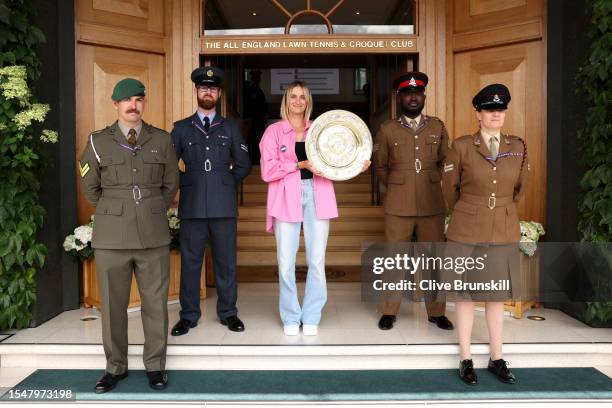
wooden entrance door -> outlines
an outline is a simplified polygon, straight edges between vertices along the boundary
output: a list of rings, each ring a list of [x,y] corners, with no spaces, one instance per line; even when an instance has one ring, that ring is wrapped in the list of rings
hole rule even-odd
[[[76,55],[77,141],[77,159],[86,145],[89,133],[112,124],[117,118],[111,99],[112,90],[117,81],[126,77],[133,77],[143,82],[147,90],[148,103],[144,115],[144,120],[156,126],[170,131],[172,123],[193,112],[194,104],[193,86],[189,78],[190,71],[198,64],[199,26],[199,0],[185,0],[178,2],[167,0],[79,0],[75,2]],[[78,223],[87,223],[93,210],[80,191],[80,184],[77,180],[78,198]]]
[[[526,139],[531,167],[531,177],[524,200],[519,205],[521,220],[545,221],[546,203],[546,80],[545,75],[546,47],[543,39],[545,19],[545,0],[511,0],[501,1],[479,0],[446,1],[451,10],[447,26],[449,33],[449,51],[453,58],[448,58],[447,79],[450,84],[447,91],[447,99],[454,102],[448,106],[450,133],[455,137],[473,133],[478,126],[471,100],[475,93],[484,86],[493,83],[503,83],[510,89],[512,100],[509,106],[503,131]]]

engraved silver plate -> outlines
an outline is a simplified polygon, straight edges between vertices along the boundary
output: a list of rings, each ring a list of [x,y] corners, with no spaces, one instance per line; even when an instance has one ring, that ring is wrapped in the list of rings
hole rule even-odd
[[[308,131],[305,144],[307,157],[315,169],[322,172],[323,176],[331,180],[341,181],[350,179],[358,175],[362,171],[364,160],[370,160],[372,152],[372,138],[368,126],[356,115],[346,110],[331,110],[319,116],[311,125]]]

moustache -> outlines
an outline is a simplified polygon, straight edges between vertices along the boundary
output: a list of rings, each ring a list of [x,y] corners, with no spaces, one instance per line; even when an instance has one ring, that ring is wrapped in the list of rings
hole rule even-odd
[[[125,112],[128,113],[133,113],[140,114],[140,111],[136,109],[131,109]]]

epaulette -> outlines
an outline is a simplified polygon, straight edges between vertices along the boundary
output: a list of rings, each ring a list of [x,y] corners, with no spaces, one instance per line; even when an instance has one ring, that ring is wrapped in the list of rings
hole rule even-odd
[[[95,156],[99,164],[100,160],[100,156],[98,154],[93,141],[93,136],[98,134],[109,128],[108,126],[103,129],[95,131],[90,133],[89,138],[90,143]]]

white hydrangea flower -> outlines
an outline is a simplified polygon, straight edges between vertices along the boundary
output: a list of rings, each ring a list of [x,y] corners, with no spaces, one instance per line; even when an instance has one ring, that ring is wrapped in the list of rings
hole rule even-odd
[[[177,209],[175,208],[169,208],[167,212],[168,223],[171,230],[178,230],[180,227],[180,220],[177,216]]]
[[[86,246],[91,241],[92,237],[93,228],[88,225],[83,225],[78,227],[74,230],[74,234],[77,240],[84,244]]]
[[[527,242],[523,241],[519,243],[519,248],[525,255],[529,256],[533,256],[537,248],[537,244],[534,242]]]
[[[6,130],[7,125],[4,123],[0,122],[0,131],[4,130],[5,128]]]
[[[76,241],[75,243],[76,238],[75,236],[71,234],[66,237],[64,242],[63,245],[64,250],[67,252],[73,249],[76,249]]]
[[[13,120],[17,125],[18,130],[23,130],[31,125],[32,121],[37,121],[42,123],[50,109],[49,104],[33,104],[26,110],[22,111],[18,113],[14,116]]]
[[[175,230],[180,228],[180,220],[177,218],[172,218],[170,219],[169,220],[169,228]]]
[[[58,139],[58,133],[55,131],[47,129],[43,130],[41,135],[40,138],[41,141],[51,143],[57,143]]]
[[[19,100],[22,106],[25,101],[30,95],[30,91],[27,84],[27,72],[25,66],[8,66],[6,67],[0,68],[0,90],[2,91],[2,95],[8,100],[15,99]]]

